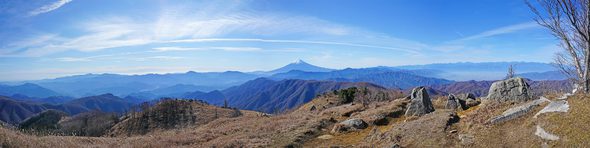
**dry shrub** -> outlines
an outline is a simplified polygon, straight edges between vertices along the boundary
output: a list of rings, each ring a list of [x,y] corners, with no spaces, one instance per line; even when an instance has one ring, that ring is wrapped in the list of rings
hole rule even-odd
[[[431,98],[433,106],[436,109],[445,109],[446,104],[448,99],[447,96],[442,96],[436,95],[438,96],[432,96]]]

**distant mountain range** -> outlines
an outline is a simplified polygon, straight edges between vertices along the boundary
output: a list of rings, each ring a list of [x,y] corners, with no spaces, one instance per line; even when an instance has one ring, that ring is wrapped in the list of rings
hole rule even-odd
[[[105,94],[103,95],[86,97],[69,101],[61,104],[51,104],[36,102],[18,100],[3,96],[0,96],[0,120],[7,123],[13,124],[18,123],[36,114],[44,111],[49,109],[53,109],[57,110],[62,111],[71,115],[75,115],[80,113],[87,112],[95,110],[105,112],[112,112],[121,113],[129,109],[134,104],[121,98],[115,96],[111,94]]]
[[[17,94],[16,95],[8,96],[9,97],[16,100],[28,102],[42,103],[51,104],[61,104],[71,100],[77,99],[76,98],[68,96],[54,96],[41,98],[35,97],[30,97],[25,95]]]
[[[194,92],[186,95],[184,98],[191,98],[200,99],[216,105],[220,105],[227,101],[230,106],[242,109],[253,110],[270,113],[288,110],[308,102],[313,98],[318,95],[329,91],[352,87],[366,87],[384,89],[386,89],[382,87],[374,84],[366,83],[341,82],[329,81],[301,80],[290,79],[277,81],[265,78],[260,78],[245,83],[241,85],[229,88],[221,91],[205,93],[199,92]]]
[[[566,76],[562,73],[559,71],[548,71],[544,72],[535,72],[521,73],[516,75],[519,76],[530,79],[535,80],[563,80],[567,79],[567,76]]]
[[[430,75],[427,77],[433,77],[459,81],[478,80],[495,80],[502,79],[506,75],[508,67],[511,65],[513,65],[515,72],[520,74],[523,73],[539,73],[551,71],[557,71],[559,70],[549,63],[527,62],[483,62],[479,63],[465,62],[458,63],[442,63],[436,64],[416,65],[398,66],[393,68],[396,68],[410,70],[418,70],[422,69],[437,70],[441,73],[434,75]],[[549,80],[560,80],[564,77],[558,77],[552,76],[550,77],[543,77],[540,79]],[[529,78],[536,81],[539,76]],[[531,76],[526,74],[522,76]],[[550,73],[553,75],[554,73]]]
[[[0,95],[6,96],[21,95],[25,95],[29,97],[37,97],[41,98],[55,96],[60,96],[60,94],[54,91],[40,86],[36,84],[30,83],[25,83],[25,84],[13,86],[5,85],[0,85]]]
[[[444,92],[456,94],[467,93],[471,93],[477,96],[487,96],[490,87],[494,81],[476,81],[473,80],[469,81],[465,81],[448,84],[429,86],[432,88]],[[570,92],[572,89],[572,84],[567,80],[552,80],[534,81],[527,78],[527,82],[530,86],[533,93],[537,95],[546,93],[551,92],[549,93],[560,92]]]
[[[124,96],[133,93],[149,91],[167,91],[162,89],[167,89],[167,87],[175,87],[180,84],[189,85],[198,90],[206,91],[226,88],[231,86],[238,85],[246,81],[260,77],[256,75],[233,71],[223,72],[214,72],[200,73],[191,71],[186,73],[162,74],[130,75],[106,74],[92,74],[73,76],[60,78],[35,81],[31,81],[31,83],[35,83],[39,85],[61,93],[67,95],[79,97],[80,96],[87,96],[107,93],[111,93],[120,96]]]
[[[124,97],[127,102],[138,103],[164,97],[209,98],[211,102],[216,103],[225,98],[230,99],[228,91],[233,87],[245,87],[249,81],[264,77],[277,82],[293,79],[344,82],[366,82],[394,89],[407,89],[418,86],[443,86],[453,84],[457,81],[470,80],[496,80],[504,78],[508,65],[514,65],[515,69],[519,76],[535,80],[561,80],[566,78],[548,63],[521,62],[497,62],[475,63],[458,63],[436,64],[389,67],[382,66],[367,68],[349,68],[338,70],[319,67],[300,60],[277,69],[268,71],[250,72],[227,71],[223,72],[195,72],[160,74],[130,75],[108,74],[91,74],[63,77],[59,78],[21,82],[16,85],[0,85],[0,95],[8,96],[19,101],[52,104],[61,104],[80,97],[97,95],[109,93],[120,97]],[[248,87],[260,89],[265,88],[253,85]],[[249,106],[241,104],[234,105]]]
[[[342,82],[367,82],[383,86],[390,88],[406,88],[418,86],[440,84],[447,84],[453,82],[448,80],[436,78],[429,77],[425,77],[414,74],[415,72],[411,71],[388,68],[377,67],[375,68],[367,68],[355,69],[349,68],[341,70],[332,71],[328,72],[318,72],[292,71],[285,73],[279,73],[269,77],[276,80],[289,79],[316,80],[330,80]]]
[[[268,72],[263,72],[266,74],[273,74],[289,72],[289,71],[296,70],[310,72],[327,72],[335,70],[333,69],[325,68],[309,64],[302,60],[298,60],[298,61],[289,64],[285,66]]]
[[[219,90],[242,84],[247,81],[277,73],[285,72],[293,70],[298,70],[316,72],[325,72],[333,70],[312,65],[300,60],[295,62],[274,70],[263,72],[240,72],[236,71],[216,72],[205,72],[203,73],[191,71],[184,73],[156,74],[134,75],[104,74],[91,74],[71,76],[58,78],[32,81],[27,81],[60,93],[60,94],[78,97],[95,95],[107,93],[111,93],[120,96],[124,96],[128,95],[155,98],[166,96],[183,94],[182,90],[188,90],[193,91],[197,90],[202,91],[206,91]]]

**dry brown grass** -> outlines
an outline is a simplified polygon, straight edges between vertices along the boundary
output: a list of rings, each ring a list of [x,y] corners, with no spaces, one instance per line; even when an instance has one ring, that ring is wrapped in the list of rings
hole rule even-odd
[[[540,107],[537,107],[525,115],[502,123],[490,124],[489,120],[494,117],[500,115],[507,109],[518,106],[523,104],[512,104],[514,105],[507,104],[489,103],[487,104],[483,104],[478,107],[467,110],[459,113],[463,117],[458,125],[460,134],[473,135],[475,138],[474,143],[466,146],[471,147],[540,147],[541,141],[534,134],[536,127],[536,121],[533,117],[534,114],[542,109],[547,103],[543,103]]]
[[[395,138],[401,137],[401,140],[398,141],[401,146],[408,147],[455,147],[459,141],[455,138],[458,134],[449,132],[457,129],[456,128],[453,122],[456,122],[457,119],[454,110],[439,110],[432,113],[428,114],[424,116],[419,119],[401,124],[390,131],[390,137]]]
[[[584,96],[577,96],[570,99],[570,113],[550,113],[542,115],[537,119],[532,117],[535,113],[544,107],[547,103],[543,104],[524,116],[505,122],[492,125],[488,124],[489,119],[500,114],[507,109],[519,105],[483,104],[457,113],[461,117],[460,122],[448,125],[449,117],[454,111],[438,109],[434,112],[421,117],[407,120],[404,116],[388,117],[389,123],[383,126],[371,125],[366,129],[339,134],[333,134],[329,131],[335,123],[351,118],[358,118],[365,119],[373,115],[390,113],[395,110],[405,107],[404,99],[375,102],[368,104],[346,104],[330,106],[314,111],[308,111],[310,103],[299,109],[289,113],[273,116],[260,116],[258,112],[242,111],[243,116],[232,118],[219,118],[202,125],[163,130],[157,130],[142,136],[120,137],[109,138],[105,137],[92,138],[84,137],[50,136],[39,137],[28,135],[6,128],[0,128],[0,147],[7,147],[177,147],[282,147],[286,146],[305,147],[329,147],[333,146],[352,147],[390,147],[394,142],[406,147],[539,147],[545,142],[554,147],[584,147],[590,145],[590,134],[586,133],[590,128],[588,124],[590,120],[590,97]],[[540,125],[547,131],[560,137],[558,141],[544,141],[534,135],[536,125]],[[460,145],[459,134],[466,134],[475,136],[473,145]],[[327,100],[315,100],[311,103],[327,104],[331,98],[323,98]],[[330,134],[334,137],[327,139],[319,139],[318,136]],[[556,95],[549,95],[551,99],[556,98]]]
[[[97,138],[81,137],[59,136],[47,136],[39,137],[28,135],[9,129],[4,128],[0,128],[0,147],[35,147],[35,148],[39,147],[41,148],[45,147],[49,148],[54,147],[79,147],[91,145],[95,147],[109,147],[109,146],[117,143],[117,141],[113,139],[109,138]]]
[[[568,101],[570,108],[569,112],[565,113],[559,112],[551,113],[547,113],[539,116],[540,119],[544,121],[541,125],[547,132],[551,133],[560,137],[560,140],[556,141],[545,141],[552,147],[585,147],[590,146],[590,133],[587,132],[590,131],[590,125],[587,123],[590,123],[590,96],[576,95],[577,96],[570,97]]]
[[[241,116],[241,111],[213,106],[190,100],[165,100],[158,103],[154,106],[146,109],[140,112],[133,112],[127,115],[111,129],[108,135],[113,137],[120,136],[142,135],[151,132],[159,130],[167,130],[188,127],[197,127],[219,118],[228,118]]]

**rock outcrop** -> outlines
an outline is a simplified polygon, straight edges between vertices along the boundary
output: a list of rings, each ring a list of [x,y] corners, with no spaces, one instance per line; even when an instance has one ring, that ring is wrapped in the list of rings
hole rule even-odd
[[[445,106],[445,109],[456,109],[460,107],[460,106],[459,102],[455,96],[456,95],[450,94],[449,94],[447,98],[447,102]]]
[[[523,78],[518,77],[505,80],[494,82],[491,86],[489,90],[488,96],[485,98],[486,102],[517,102],[515,103],[525,102],[533,99],[532,94],[528,85]]]
[[[435,110],[433,106],[430,98],[425,87],[418,87],[413,89],[410,95],[410,103],[409,103],[406,111],[405,116],[421,116],[428,113],[432,112]]]

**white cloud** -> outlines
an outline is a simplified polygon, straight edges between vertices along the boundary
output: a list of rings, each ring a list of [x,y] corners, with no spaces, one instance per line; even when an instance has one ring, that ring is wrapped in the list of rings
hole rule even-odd
[[[72,1],[73,0],[59,0],[55,2],[47,5],[45,5],[39,8],[29,12],[28,16],[35,16],[40,14],[47,13],[51,11],[55,10]]]

